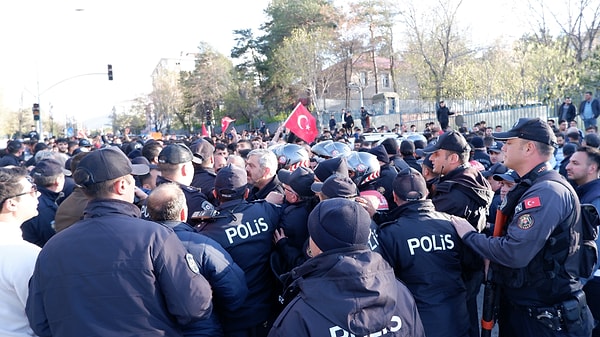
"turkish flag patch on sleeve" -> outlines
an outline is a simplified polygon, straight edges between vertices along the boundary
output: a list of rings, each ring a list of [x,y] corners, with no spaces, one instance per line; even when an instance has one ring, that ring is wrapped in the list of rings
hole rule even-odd
[[[523,204],[525,209],[530,209],[538,207],[542,206],[541,205],[541,201],[539,197],[530,197],[532,198],[525,199],[523,202]]]

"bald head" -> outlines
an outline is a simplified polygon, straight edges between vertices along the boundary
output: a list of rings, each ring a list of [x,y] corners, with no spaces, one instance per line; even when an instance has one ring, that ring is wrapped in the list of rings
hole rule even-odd
[[[158,185],[147,198],[147,207],[150,218],[154,221],[184,221],[187,217],[187,209],[185,196],[179,185],[172,183]]]

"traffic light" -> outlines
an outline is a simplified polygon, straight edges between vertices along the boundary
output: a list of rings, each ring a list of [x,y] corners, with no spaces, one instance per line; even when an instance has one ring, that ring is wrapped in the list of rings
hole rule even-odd
[[[206,110],[206,125],[210,126],[212,123],[212,111],[210,110]]]
[[[36,121],[40,120],[40,112],[39,105],[38,103],[34,103],[32,109],[33,115],[33,119]]]
[[[108,79],[112,81],[113,79],[113,74],[112,65],[110,64],[108,64]]]

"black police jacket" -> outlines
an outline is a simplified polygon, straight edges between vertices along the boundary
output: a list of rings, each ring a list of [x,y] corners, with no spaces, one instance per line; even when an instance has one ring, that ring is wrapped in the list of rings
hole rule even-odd
[[[196,260],[201,273],[210,284],[213,291],[213,311],[208,319],[198,321],[183,327],[184,335],[189,336],[205,336],[210,337],[223,336],[222,328],[218,318],[221,314],[236,311],[243,303],[248,293],[244,272],[232,259],[219,243],[208,237],[198,232],[191,226],[185,223],[177,221],[166,221],[161,224],[173,229],[187,250]]]
[[[289,273],[290,285],[287,291],[297,294],[276,320],[268,336],[272,337],[283,336],[347,336],[351,334],[358,336],[375,335],[379,332],[381,336],[425,336],[422,324],[412,296],[406,287],[395,278],[393,271],[380,255],[371,251],[366,246],[328,251],[310,259]]]
[[[188,223],[194,223],[192,217],[195,211],[210,209],[214,209],[214,205],[213,205],[208,201],[206,196],[197,188],[190,186],[183,185],[175,182],[182,190],[186,198],[186,202],[188,209],[188,219],[185,221]],[[150,216],[147,210],[147,199],[142,201],[141,212],[141,217],[146,220],[150,220]],[[161,176],[158,176],[156,180],[156,185],[158,186],[164,183],[175,183]]]
[[[208,170],[204,168],[199,165],[194,164],[194,174],[193,179],[190,185],[194,187],[199,188],[202,193],[209,198],[212,194],[213,189],[214,191],[214,184],[216,176],[213,170]]]
[[[244,271],[249,293],[245,301],[239,309],[222,317],[224,332],[240,330],[253,327],[266,321],[274,314],[275,304],[275,277],[271,270],[269,261],[273,246],[273,233],[279,224],[282,214],[282,207],[263,201],[249,202],[239,199],[221,203],[217,208],[219,215],[212,221],[203,223],[198,226],[199,231],[217,242],[228,252],[239,267]]]
[[[398,207],[393,212],[398,220],[381,224],[377,232],[379,246],[377,250],[391,264],[395,274],[408,288],[414,296],[427,336],[440,336],[455,337],[468,335],[469,327],[469,318],[466,305],[466,289],[462,277],[463,251],[463,245],[450,221],[449,215],[435,210],[431,200],[422,200],[407,203]]]

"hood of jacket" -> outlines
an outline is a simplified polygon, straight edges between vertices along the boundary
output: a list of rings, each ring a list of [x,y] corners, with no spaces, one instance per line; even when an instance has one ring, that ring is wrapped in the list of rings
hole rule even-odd
[[[453,188],[459,188],[482,206],[486,206],[490,204],[494,194],[489,183],[478,170],[468,165],[462,165],[440,177],[434,182],[435,186],[435,193],[448,193]]]
[[[350,332],[357,335],[364,335],[371,331],[378,331],[389,325],[395,307],[397,282],[392,269],[383,259],[380,255],[371,251],[365,247],[364,249],[348,248],[330,251],[310,259],[289,273],[293,280],[291,287],[297,287],[303,300],[330,321],[340,326],[348,327]]]

